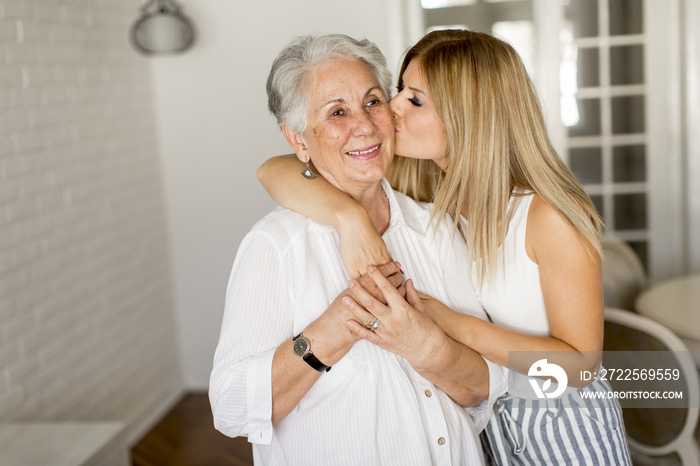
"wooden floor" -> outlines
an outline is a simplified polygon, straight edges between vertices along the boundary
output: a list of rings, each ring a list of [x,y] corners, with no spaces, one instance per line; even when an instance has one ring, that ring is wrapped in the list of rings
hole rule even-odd
[[[165,418],[132,449],[132,461],[134,466],[194,466],[221,465],[244,466],[253,465],[252,449],[246,438],[229,438],[215,430],[207,394],[203,393],[187,394]]]
[[[187,394],[166,416],[161,422],[136,445],[132,451],[133,466],[199,466],[216,465],[253,466],[252,449],[246,438],[228,438],[214,429],[207,393]],[[643,466],[678,465],[678,461],[670,457],[665,458],[656,458],[650,462],[635,457],[635,465]],[[696,439],[700,440],[700,428],[696,433]]]

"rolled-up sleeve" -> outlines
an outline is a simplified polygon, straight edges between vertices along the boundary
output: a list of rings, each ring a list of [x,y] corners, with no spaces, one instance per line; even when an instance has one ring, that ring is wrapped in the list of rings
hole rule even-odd
[[[248,234],[241,244],[234,263],[227,289],[225,307],[219,342],[216,351],[210,380],[209,395],[216,429],[230,437],[247,436],[251,443],[270,444],[273,435],[271,370],[273,357],[278,346],[291,336],[293,326],[292,277],[289,273],[283,248],[279,240],[267,232],[258,230]]]
[[[474,407],[466,408],[470,413],[474,422],[475,427],[478,433],[485,428],[488,423],[495,401],[507,391],[508,377],[508,369],[481,356],[488,365],[489,375],[489,397]]]

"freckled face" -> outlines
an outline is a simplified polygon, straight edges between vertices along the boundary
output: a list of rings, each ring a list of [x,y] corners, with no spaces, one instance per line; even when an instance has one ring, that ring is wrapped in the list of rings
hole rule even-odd
[[[419,60],[413,58],[404,72],[399,88],[399,92],[391,101],[391,108],[395,117],[395,153],[404,157],[422,159],[431,159],[444,170],[447,166],[447,150],[446,133],[435,111],[425,82],[422,75],[422,68]]]
[[[318,171],[329,181],[349,194],[377,183],[383,178],[392,160],[394,151],[394,129],[390,107],[375,76],[361,60],[353,59],[324,63],[318,67],[308,85],[309,109],[306,130],[302,137],[310,157]]]

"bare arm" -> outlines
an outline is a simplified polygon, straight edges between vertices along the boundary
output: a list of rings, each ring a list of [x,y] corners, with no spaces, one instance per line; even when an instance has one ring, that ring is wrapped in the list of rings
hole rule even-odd
[[[601,272],[599,260],[592,261],[574,232],[556,211],[535,196],[528,217],[526,244],[530,257],[539,265],[540,279],[551,336],[547,337],[529,335],[509,330],[473,317],[456,313],[432,298],[421,295],[424,300],[421,309],[428,313],[449,336],[474,349],[487,358],[501,365],[509,366],[508,351],[531,351],[568,352],[564,367],[569,378],[569,386],[586,386],[586,382],[580,380],[579,372],[583,370],[598,370],[603,339],[603,309]],[[524,361],[519,365],[517,361],[510,361],[510,368],[526,375],[530,366]]]
[[[292,341],[288,339],[276,349],[272,364],[272,422],[274,426],[290,413],[322,374],[309,366],[303,359],[294,353]],[[310,340],[313,353],[324,365],[331,366],[344,357],[358,338],[351,333],[345,323],[351,316],[341,302],[343,298],[353,294],[347,288],[335,299],[324,313],[304,329],[303,335]],[[399,263],[391,262],[377,268],[378,272],[395,292],[403,296],[403,278],[399,271]],[[375,296],[381,297],[380,289],[373,287],[369,277],[361,279]]]
[[[276,349],[272,364],[272,422],[274,426],[290,413],[322,374],[311,367],[300,357],[294,353],[292,340],[287,340]],[[348,293],[343,292],[319,318],[304,329],[303,335],[310,340],[312,350],[315,356],[327,366],[331,366],[338,362],[350,349],[356,339],[341,327],[342,323],[342,312],[339,308],[340,299]]]
[[[221,337],[216,349],[209,387],[209,393],[215,427],[226,435],[233,437],[243,435],[256,442],[269,442],[273,432],[273,425],[286,416],[321,375],[293,352],[291,342],[294,326],[294,306],[290,294],[291,288],[286,285],[293,270],[288,269],[282,248],[287,244],[273,239],[266,231],[253,230],[242,242],[233,267],[227,288],[224,313],[221,326]],[[339,300],[351,291],[345,290],[341,297],[334,300],[318,318],[304,329],[304,334],[312,341],[312,350],[324,364],[333,365],[349,348],[349,342],[358,339],[347,330],[345,322],[351,317]],[[403,278],[397,263],[392,262],[378,267],[400,294],[404,293]],[[360,279],[375,296],[382,296],[370,278]]]
[[[273,157],[265,162],[257,171],[256,175],[270,195],[279,205],[300,213],[319,222],[334,226],[339,232],[341,256],[346,269],[351,277],[355,278],[364,274],[369,266],[383,264],[391,260],[385,244],[372,223],[366,211],[355,201],[329,183],[320,175],[312,180],[304,178],[300,172],[306,167],[295,155]]]

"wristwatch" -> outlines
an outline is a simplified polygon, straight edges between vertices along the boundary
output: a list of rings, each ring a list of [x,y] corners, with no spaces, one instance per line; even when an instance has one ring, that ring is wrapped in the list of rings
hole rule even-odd
[[[298,355],[314,369],[320,372],[328,371],[332,368],[320,362],[312,352],[310,347],[310,343],[308,339],[304,337],[303,332],[292,338],[294,352]]]

